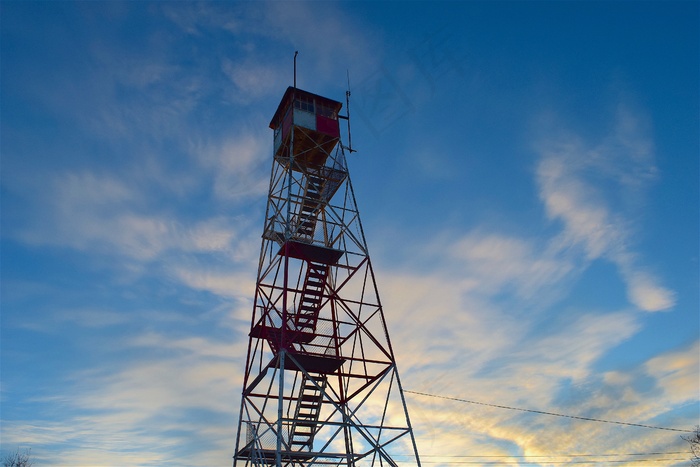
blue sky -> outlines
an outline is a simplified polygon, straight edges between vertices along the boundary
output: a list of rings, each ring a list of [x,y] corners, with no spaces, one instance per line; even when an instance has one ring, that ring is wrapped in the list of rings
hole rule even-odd
[[[1,159],[2,451],[30,448],[36,465],[109,466],[230,465],[272,153],[272,132],[266,127],[292,77],[292,56],[298,50],[298,87],[342,101],[350,74],[353,154],[349,158],[350,171],[405,389],[496,405],[685,430],[700,423],[698,228],[699,222],[699,8],[697,2],[260,2],[242,3],[136,2],[4,2],[1,6]],[[685,453],[686,447],[680,432],[583,421],[408,394],[407,400],[424,464],[449,466],[461,462],[549,466],[588,460],[628,465],[664,458],[663,465],[687,465]]]

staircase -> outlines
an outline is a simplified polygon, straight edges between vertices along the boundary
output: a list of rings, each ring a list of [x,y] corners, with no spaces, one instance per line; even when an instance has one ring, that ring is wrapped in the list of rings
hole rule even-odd
[[[321,201],[321,193],[323,186],[324,178],[317,174],[309,173],[307,176],[307,181],[304,195],[298,220],[298,232],[301,237],[306,240],[313,240],[315,228],[317,222],[318,208]]]
[[[322,300],[324,288],[329,270],[328,264],[309,261],[307,264],[307,270],[302,293],[295,318],[296,329],[303,332],[315,332]]]
[[[309,374],[310,378],[306,376],[303,377],[293,423],[290,434],[290,448],[295,451],[307,449],[312,452],[314,436],[318,430],[318,422],[323,399],[323,390],[325,390],[327,380],[325,375],[321,374]]]

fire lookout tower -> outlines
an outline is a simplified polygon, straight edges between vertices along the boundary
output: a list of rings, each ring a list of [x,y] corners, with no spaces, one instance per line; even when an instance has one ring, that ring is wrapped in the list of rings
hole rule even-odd
[[[340,138],[341,103],[291,86],[286,91],[269,125],[274,132],[274,153],[245,370],[234,466],[411,466],[421,466],[357,207]]]

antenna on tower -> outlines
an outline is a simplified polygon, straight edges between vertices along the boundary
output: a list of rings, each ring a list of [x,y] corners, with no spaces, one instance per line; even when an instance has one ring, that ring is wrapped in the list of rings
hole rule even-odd
[[[296,69],[297,71],[296,60],[298,53],[298,51],[295,51],[294,55],[294,59],[293,63],[294,63],[293,82],[294,89],[296,90],[297,86],[297,81],[296,76],[297,74]]]
[[[343,147],[351,153],[356,151],[352,147],[351,131],[350,122],[350,104],[349,106],[351,92],[350,89],[350,85],[349,70],[347,70],[347,81],[346,100],[346,104],[347,116],[343,116],[339,115],[339,117],[347,120],[348,145]]]

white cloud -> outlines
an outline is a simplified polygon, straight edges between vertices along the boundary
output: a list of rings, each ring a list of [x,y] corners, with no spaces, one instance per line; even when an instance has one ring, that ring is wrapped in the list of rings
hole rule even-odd
[[[403,374],[404,388],[485,403],[616,421],[691,429],[693,421],[674,415],[676,409],[697,400],[697,343],[693,348],[655,358],[637,368],[607,374],[602,382],[594,366],[597,360],[627,336],[637,331],[639,325],[631,313],[619,313],[603,317],[585,316],[560,329],[551,330],[545,339],[522,339],[491,362],[496,369],[485,374],[470,367],[465,361],[472,360],[472,352],[457,353],[469,358],[455,358],[449,371],[439,371],[434,367],[420,384],[411,373]],[[504,456],[518,452],[531,456],[561,454],[559,462],[590,461],[594,458],[566,457],[566,453],[611,453],[686,450],[677,433],[545,415],[408,394],[409,406],[421,453],[433,460],[446,453],[467,455]],[[636,465],[635,457],[629,457],[624,465]],[[507,457],[498,460],[509,466]],[[598,459],[603,464],[611,457]],[[519,465],[518,460],[512,459],[513,465]]]
[[[488,295],[501,291],[510,289],[515,291],[519,298],[528,300],[539,294],[538,300],[542,300],[542,295],[545,289],[551,289],[553,284],[559,284],[576,268],[571,260],[565,256],[537,246],[536,242],[522,238],[496,233],[491,234],[473,232],[457,239],[447,249],[449,255],[445,260],[458,262],[452,266],[459,269],[459,275],[469,277],[474,281],[474,292]]]
[[[228,461],[232,455],[238,395],[242,382],[242,371],[235,370],[243,363],[247,341],[242,335],[228,333],[225,340],[198,335],[193,324],[181,338],[152,332],[134,336],[122,336],[102,339],[107,354],[120,353],[119,361],[104,359],[105,364],[66,375],[70,384],[60,381],[41,398],[29,402],[47,404],[49,412],[61,414],[61,423],[38,419],[3,421],[2,430],[3,445],[21,444],[25,446],[58,446],[53,458],[46,457],[40,448],[32,451],[32,459],[45,465],[65,465],[65,459],[71,459],[72,465],[160,465],[187,466],[201,464],[220,465]],[[226,324],[233,316],[227,315],[222,323]]]
[[[299,85],[303,88],[319,78],[342,70],[341,79],[349,65],[353,72],[363,76],[379,67],[382,52],[380,42],[375,39],[376,32],[368,29],[352,15],[347,14],[340,6],[329,3],[279,2],[241,3],[222,7],[212,4],[194,6],[182,4],[164,6],[167,17],[189,34],[197,36],[204,30],[220,30],[228,32],[239,55],[233,59],[221,59],[223,71],[241,91],[234,97],[237,102],[249,102],[252,96],[265,96],[282,87],[292,84],[292,59],[294,50],[299,51]],[[274,47],[261,48],[267,41],[273,41]]]
[[[198,164],[210,173],[214,180],[213,185],[214,193],[217,198],[224,201],[240,201],[262,196],[267,193],[269,178],[269,167],[272,161],[271,152],[268,140],[257,132],[238,131],[238,136],[220,141],[191,141],[189,147],[189,152]]]
[[[540,163],[538,169],[538,180],[540,187],[542,200],[550,218],[563,220],[565,226],[561,238],[562,248],[579,245],[584,248],[589,259],[596,259],[612,248],[622,234],[617,228],[607,209],[602,205],[598,203],[592,190],[570,173],[567,158],[559,154],[546,156]]]
[[[681,403],[697,403],[700,398],[698,391],[698,381],[700,381],[700,341],[696,341],[686,348],[660,355],[649,360],[645,365],[646,372],[657,381],[663,393],[657,400],[658,404],[662,410],[668,410]]]
[[[697,397],[697,348],[652,359],[637,368],[606,373],[601,380],[597,366],[614,349],[642,329],[641,315],[630,310],[572,308],[559,303],[572,283],[593,261],[606,260],[614,264],[625,284],[631,304],[643,312],[667,309],[674,305],[674,296],[642,264],[634,248],[634,226],[626,209],[643,197],[643,189],[654,179],[653,149],[634,114],[621,111],[612,134],[597,145],[589,145],[576,136],[563,134],[540,145],[536,179],[547,215],[561,223],[561,230],[550,237],[531,239],[477,228],[463,235],[450,232],[436,236],[433,243],[409,246],[417,274],[383,272],[380,276],[394,344],[402,371],[405,388],[494,404],[654,425],[653,419],[662,417],[677,425],[685,421],[673,417],[674,410]],[[483,406],[409,396],[422,454],[438,456],[446,452],[469,452],[472,445],[483,455],[506,455],[516,449],[528,455],[546,455],[556,452],[619,452],[623,445],[628,452],[668,449],[669,444],[680,447],[677,436],[649,431],[632,436],[613,425],[544,416]],[[558,461],[571,462],[580,460],[569,456]],[[666,396],[659,401],[659,390]]]
[[[220,8],[218,4],[204,3],[166,3],[159,5],[166,17],[187,33],[193,35],[198,36],[202,34],[202,30],[207,31],[221,29],[234,33],[238,33],[244,29],[248,19],[246,17],[247,6],[240,4],[233,4],[227,5],[227,8]]]
[[[223,297],[243,298],[252,297],[255,291],[255,280],[253,267],[243,272],[234,272],[216,271],[209,268],[201,268],[197,269],[187,268],[179,268],[173,272],[182,284],[194,289],[207,291]]]
[[[250,221],[243,217],[197,215],[187,221],[177,214],[168,212],[158,207],[157,199],[168,194],[158,189],[158,178],[107,175],[85,170],[80,172],[67,172],[55,174],[45,174],[21,191],[33,208],[24,212],[10,231],[12,236],[32,245],[48,245],[72,248],[78,251],[122,255],[133,260],[152,261],[170,250],[185,253],[225,253],[231,257],[246,261],[251,259],[248,229]],[[220,156],[229,159],[220,161],[222,168],[212,161],[206,171],[218,172],[216,185],[222,192],[231,182],[230,192],[222,195],[240,198],[258,196],[260,191],[259,183],[249,181],[249,171],[257,160],[247,152],[236,152],[230,145]],[[242,165],[231,161],[242,156]]]
[[[248,59],[241,61],[235,61],[226,58],[222,62],[222,70],[236,87],[238,92],[234,95],[235,99],[243,103],[248,103],[261,98],[276,95],[290,83],[287,75],[281,71],[284,69],[276,64],[270,64],[260,63],[258,60]]]
[[[558,136],[545,138],[536,146],[541,158],[536,171],[540,197],[550,218],[561,222],[563,226],[562,232],[554,244],[561,252],[573,248],[582,248],[588,260],[605,259],[616,265],[619,273],[627,285],[629,300],[641,310],[650,311],[667,310],[675,305],[674,293],[660,284],[658,279],[639,265],[638,255],[633,251],[635,230],[630,219],[625,216],[625,203],[614,202],[616,198],[628,199],[641,196],[638,191],[648,184],[656,170],[653,164],[652,144],[648,139],[639,118],[623,107],[618,113],[615,130],[598,145],[587,144],[577,137],[560,131],[553,133]]]
[[[272,33],[293,43],[298,50],[303,50],[305,56],[314,57],[315,66],[323,73],[332,69],[331,64],[342,70],[348,63],[376,67],[376,60],[381,56],[380,43],[371,42],[373,32],[365,30],[355,18],[346,14],[335,5],[319,3],[300,3],[270,2],[265,9],[265,16]],[[305,64],[310,62],[301,57]]]
[[[73,393],[53,402],[53,409],[64,412],[62,423],[52,423],[44,420],[3,422],[3,443],[19,442],[31,446],[57,445],[60,455],[48,459],[37,449],[32,454],[45,465],[65,465],[65,459],[71,459],[71,465],[161,465],[188,466],[205,462],[209,465],[219,465],[230,459],[232,452],[231,440],[235,438],[235,427],[236,392],[232,389],[242,384],[230,370],[233,365],[231,357],[219,362],[187,357],[136,364],[123,371],[117,371],[108,377],[90,376],[90,390],[84,390],[79,384]],[[191,443],[199,445],[187,454],[179,455],[182,447],[187,447]],[[216,414],[202,417],[201,413]]]
[[[629,288],[628,292],[630,301],[640,309],[646,311],[654,311],[667,310],[673,307],[676,301],[674,293],[666,288],[659,285],[659,280],[651,274],[640,270],[636,270],[627,274],[627,279],[629,284]]]
[[[519,349],[510,356],[515,363],[521,360],[527,363],[516,370],[507,366],[501,371],[510,372],[516,382],[536,378],[543,378],[543,381],[548,380],[550,390],[557,386],[562,379],[570,378],[576,382],[591,376],[594,371],[594,364],[607,352],[636,333],[641,328],[635,315],[627,312],[600,314],[589,313],[578,316],[569,311],[572,316],[568,318],[561,317],[556,320],[561,322],[553,333],[543,336],[535,335],[529,336],[528,342],[522,342]]]
[[[205,252],[210,252],[225,251],[229,250],[234,243],[237,232],[231,229],[227,219],[223,217],[206,219],[185,232],[182,244],[187,246],[186,250]]]

